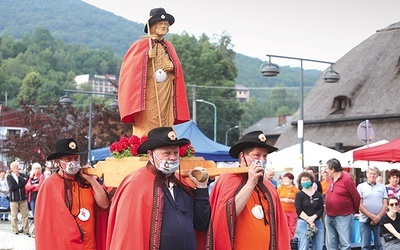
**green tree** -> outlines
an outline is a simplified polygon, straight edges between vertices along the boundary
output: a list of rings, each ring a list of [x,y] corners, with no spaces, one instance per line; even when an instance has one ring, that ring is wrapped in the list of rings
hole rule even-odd
[[[181,35],[172,35],[169,40],[173,43],[183,66],[187,85],[195,85],[196,93],[196,99],[203,99],[213,103],[217,108],[217,141],[224,142],[225,138],[225,131],[229,128],[239,123],[240,117],[242,112],[239,108],[239,104],[236,99],[235,86],[234,80],[237,74],[237,70],[233,62],[235,54],[231,48],[231,41],[229,36],[222,35],[216,43],[210,42],[210,38],[204,34],[197,40],[194,36],[189,36],[186,32]],[[214,111],[211,105],[197,103],[197,125],[209,138],[213,138],[214,131]],[[192,111],[193,96],[188,93],[189,105]]]
[[[21,123],[21,127],[27,128],[27,131],[23,133],[21,137],[17,136],[8,139],[5,146],[11,150],[8,153],[11,158],[20,158],[27,166],[34,162],[38,162],[44,164],[48,155],[54,151],[54,144],[58,139],[74,137],[81,149],[87,148],[88,144],[87,136],[88,134],[88,110],[81,110],[77,109],[72,106],[64,107],[57,103],[53,105],[44,106],[32,105],[28,105],[22,102],[21,105],[21,110],[18,115]],[[93,124],[91,141],[92,145],[92,149],[109,146],[113,142],[118,141],[121,135],[131,135],[132,129],[131,125],[125,125],[119,122],[119,116],[118,112],[107,109],[104,104],[95,104],[93,107]],[[87,161],[87,155],[82,155],[81,159],[82,163]]]
[[[43,79],[39,73],[35,72],[32,72],[27,74],[22,83],[21,89],[19,93],[19,98],[24,100],[28,103],[32,103],[37,99],[38,95],[38,89],[44,84]]]

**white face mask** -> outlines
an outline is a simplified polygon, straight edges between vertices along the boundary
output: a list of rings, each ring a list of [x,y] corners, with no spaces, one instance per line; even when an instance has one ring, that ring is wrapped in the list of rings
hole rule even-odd
[[[160,160],[157,156],[153,150],[153,155],[159,162],[159,163],[158,167],[154,160],[154,164],[156,168],[157,169],[163,173],[166,174],[171,174],[175,172],[179,167],[180,162],[179,158],[175,161]]]
[[[259,166],[263,167],[264,171],[266,169],[267,163],[265,160],[255,160],[253,159],[249,156],[245,154],[245,156],[246,156],[252,160],[252,164],[261,165]]]
[[[61,160],[59,161],[63,163],[66,165],[65,169],[61,169],[64,171],[68,174],[73,175],[77,174],[81,168],[80,162],[79,161],[75,161],[65,162]]]

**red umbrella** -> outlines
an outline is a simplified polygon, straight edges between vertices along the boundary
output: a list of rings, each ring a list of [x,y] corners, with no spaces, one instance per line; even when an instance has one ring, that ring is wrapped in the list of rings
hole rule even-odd
[[[387,143],[380,145],[368,148],[353,151],[353,158],[355,162],[357,160],[374,161],[396,162],[400,162],[400,138],[398,138]]]

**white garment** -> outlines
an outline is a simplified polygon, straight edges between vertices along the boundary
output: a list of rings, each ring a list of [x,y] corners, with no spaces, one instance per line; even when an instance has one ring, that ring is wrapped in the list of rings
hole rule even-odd
[[[6,178],[2,179],[0,177],[0,197],[1,197],[5,195],[5,191],[6,193],[9,189],[8,184]]]

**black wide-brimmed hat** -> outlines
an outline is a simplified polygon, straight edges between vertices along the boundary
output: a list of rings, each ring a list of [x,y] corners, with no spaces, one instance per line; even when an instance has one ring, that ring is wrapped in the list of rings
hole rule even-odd
[[[75,140],[73,138],[70,138],[66,139],[61,139],[56,142],[55,147],[55,153],[50,154],[47,158],[47,160],[51,160],[59,158],[60,156],[69,155],[80,155],[85,154],[89,151],[87,150],[83,150],[81,151],[79,150]]]
[[[173,24],[175,20],[173,16],[167,13],[166,12],[164,8],[155,8],[150,11],[149,18],[148,22],[145,24],[144,32],[147,33],[148,33],[147,23],[150,26],[155,23],[159,21],[167,20],[171,26]]]
[[[180,147],[185,145],[190,144],[190,140],[183,138],[178,140],[177,136],[175,132],[172,127],[159,127],[153,129],[149,131],[148,135],[148,139],[145,141],[138,147],[137,152],[140,154],[146,154],[148,150],[152,150],[160,147],[171,146],[178,146]]]
[[[240,152],[241,152],[246,148],[259,147],[266,148],[269,154],[270,153],[271,153],[277,150],[278,150],[278,148],[271,146],[267,144],[267,140],[265,134],[264,135],[262,131],[253,131],[246,134],[241,138],[237,144],[233,145],[229,151],[230,156],[237,159],[239,156]]]

